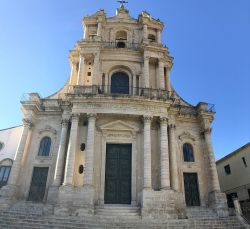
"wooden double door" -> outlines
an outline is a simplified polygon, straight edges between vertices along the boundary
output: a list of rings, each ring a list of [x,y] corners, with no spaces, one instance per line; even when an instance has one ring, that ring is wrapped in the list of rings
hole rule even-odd
[[[132,144],[107,144],[106,149],[106,162],[105,185],[105,204],[131,204],[131,166],[132,162],[131,160],[132,148]]]
[[[44,200],[44,199],[46,188],[48,173],[49,168],[47,167],[34,167],[32,177],[30,188],[29,192],[28,201],[41,202]]]
[[[184,181],[185,195],[186,205],[189,206],[200,206],[199,189],[198,184],[198,180],[197,173],[184,173]]]

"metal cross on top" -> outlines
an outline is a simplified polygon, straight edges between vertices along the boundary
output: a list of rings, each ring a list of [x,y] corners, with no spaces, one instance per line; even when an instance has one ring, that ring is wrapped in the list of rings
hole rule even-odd
[[[124,0],[120,0],[116,2],[122,3],[121,4],[121,7],[124,7],[124,4],[128,3],[128,2]]]

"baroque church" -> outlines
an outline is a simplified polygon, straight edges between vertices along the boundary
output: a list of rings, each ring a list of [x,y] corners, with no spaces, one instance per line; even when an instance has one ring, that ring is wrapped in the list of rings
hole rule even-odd
[[[141,219],[187,219],[190,208],[211,210],[218,217],[228,217],[228,212],[225,195],[220,189],[211,139],[211,123],[214,117],[213,107],[209,103],[201,102],[194,107],[180,97],[171,85],[170,74],[173,62],[167,47],[162,44],[161,38],[164,26],[162,21],[153,18],[148,12],[142,12],[137,19],[130,16],[127,8],[122,4],[113,17],[108,17],[102,9],[93,15],[84,17],[83,24],[84,35],[76,44],[74,49],[69,54],[71,73],[67,83],[56,93],[43,99],[36,93],[30,93],[28,100],[22,100],[23,128],[9,176],[7,184],[0,189],[0,205],[2,209],[9,209],[19,203],[27,206],[31,203],[42,203],[44,209],[52,207],[54,215],[77,216],[94,215],[108,207],[110,213],[113,209],[136,209]]]

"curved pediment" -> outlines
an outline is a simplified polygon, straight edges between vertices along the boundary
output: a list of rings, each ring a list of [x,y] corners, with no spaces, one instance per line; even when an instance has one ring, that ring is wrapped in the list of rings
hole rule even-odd
[[[193,135],[188,132],[183,132],[180,136],[179,134],[179,139],[182,140],[189,139],[193,141],[195,141],[195,137]]]
[[[39,134],[42,134],[44,132],[49,132],[55,135],[57,134],[57,132],[54,128],[49,125],[46,125],[43,129],[39,130]]]

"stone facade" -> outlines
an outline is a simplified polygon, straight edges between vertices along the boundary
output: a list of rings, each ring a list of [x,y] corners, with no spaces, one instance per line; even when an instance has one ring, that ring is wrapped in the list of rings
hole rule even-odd
[[[208,103],[200,103],[196,106],[192,106],[179,97],[171,85],[170,80],[170,73],[173,63],[173,59],[169,54],[168,49],[161,43],[161,34],[164,26],[162,22],[153,18],[146,12],[142,12],[137,19],[130,17],[127,9],[123,5],[116,11],[116,16],[108,18],[103,10],[83,19],[84,37],[76,43],[75,50],[70,51],[71,76],[65,86],[55,94],[46,98],[42,98],[36,93],[30,94],[28,100],[22,101],[23,123],[23,130],[12,168],[8,184],[1,189],[1,205],[7,207],[18,201],[27,201],[30,197],[34,167],[43,168],[48,168],[48,172],[42,201],[49,205],[53,205],[55,214],[81,215],[83,213],[93,213],[95,208],[103,208],[105,204],[105,181],[107,144],[131,144],[131,206],[140,207],[142,217],[163,218],[185,218],[187,206],[185,192],[184,173],[196,174],[199,204],[202,207],[211,207],[221,216],[227,215],[226,200],[220,190],[211,140],[211,131],[210,127],[214,114]],[[183,155],[183,147],[186,142],[192,146],[194,160],[190,162],[185,161]],[[51,139],[49,155],[39,155],[44,137]],[[80,173],[80,166],[84,171]]]

